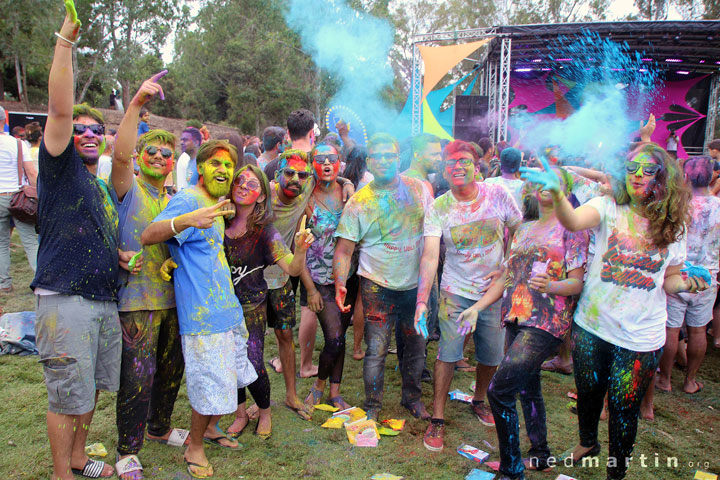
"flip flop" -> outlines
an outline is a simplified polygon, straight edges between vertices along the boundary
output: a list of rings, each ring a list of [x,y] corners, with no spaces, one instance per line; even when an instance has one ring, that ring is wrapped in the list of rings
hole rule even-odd
[[[269,432],[262,433],[258,431],[259,422],[255,429],[254,434],[254,435],[258,436],[260,439],[265,440],[269,439],[272,435],[272,430]]]
[[[275,357],[273,358],[267,362],[268,364],[275,373],[280,374],[283,372],[277,368],[282,368],[282,366],[279,357]],[[279,366],[281,367],[277,367],[275,362],[276,362],[281,365]]]
[[[203,479],[208,478],[213,476],[214,472],[211,464],[209,463],[204,466],[197,463],[188,461],[184,456],[183,458],[187,466],[187,470],[190,476],[194,478]],[[202,473],[192,470],[192,467],[205,470],[206,473]]]
[[[340,409],[341,410],[345,410],[352,407],[343,399],[342,395],[338,395],[338,396],[330,398],[328,400],[332,405]]]
[[[231,450],[238,450],[244,446],[238,442],[238,445],[235,447],[224,445],[220,442],[221,439],[225,439],[231,441],[235,440],[224,435],[212,438],[206,437],[202,438],[204,442],[210,444],[226,449]]]
[[[301,379],[306,379],[310,378],[317,377],[317,373],[313,375],[307,376],[301,376],[299,372],[296,373],[296,378]]]
[[[104,471],[105,466],[105,462],[88,458],[88,460],[82,470],[73,468],[71,470],[74,475],[78,475],[89,478],[109,478],[115,475],[115,471],[109,476],[105,477],[101,476]]]
[[[186,445],[189,441],[189,430],[174,428],[170,431],[170,434],[167,439],[159,438],[153,438],[148,435],[146,437],[148,441],[154,442],[171,446],[180,447]]]
[[[701,392],[704,387],[704,383],[700,382],[699,380],[695,380],[695,383],[697,387],[697,389],[691,392],[689,392],[683,389],[683,391],[685,394],[692,395],[696,394],[700,392]]]
[[[247,422],[244,427],[240,430],[236,432],[231,432],[227,430],[224,431],[218,427],[218,431],[219,430],[227,435],[226,436],[233,439],[237,439],[244,431],[247,427],[250,421],[250,418],[248,414],[246,417],[247,418]]]
[[[312,417],[310,411],[309,413],[303,404],[303,406],[295,407],[285,404],[285,407],[289,409],[295,413],[302,419],[308,421],[310,421]]]
[[[312,384],[310,392],[305,399],[304,405],[309,409],[320,403],[324,394],[324,392],[315,388]]]
[[[122,479],[124,475],[124,480],[143,480],[143,468],[137,456],[135,455],[130,455],[120,460],[118,455],[115,467],[118,477]]]

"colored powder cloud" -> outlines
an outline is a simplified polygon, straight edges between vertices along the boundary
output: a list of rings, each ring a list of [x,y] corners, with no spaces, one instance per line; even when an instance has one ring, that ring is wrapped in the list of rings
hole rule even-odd
[[[393,71],[388,60],[394,37],[394,30],[389,22],[357,11],[349,7],[344,0],[291,0],[285,18],[288,25],[300,35],[304,51],[312,57],[316,65],[340,80],[340,89],[328,105],[344,105],[359,114],[371,132],[388,128],[398,113],[388,108],[379,96],[382,89],[393,82]]]
[[[607,39],[602,39],[596,34],[585,32],[583,36],[570,40],[562,38],[551,49],[551,59],[569,59],[556,73],[575,82],[574,88],[581,93],[578,99],[580,106],[564,120],[559,118],[539,121],[534,115],[521,113],[510,118],[510,126],[519,133],[521,144],[541,154],[547,146],[556,146],[560,157],[564,159],[566,164],[583,165],[604,171],[618,178],[623,178],[622,160],[630,142],[637,136],[641,123],[649,115],[648,109],[661,85],[659,73],[642,61],[642,52],[631,52],[627,44],[619,44]]]

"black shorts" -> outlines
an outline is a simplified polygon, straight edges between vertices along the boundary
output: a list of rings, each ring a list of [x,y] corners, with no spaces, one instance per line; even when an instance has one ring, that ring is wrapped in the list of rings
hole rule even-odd
[[[272,328],[279,330],[292,329],[296,324],[296,312],[295,293],[299,281],[299,277],[291,277],[280,289],[269,289],[267,299],[267,325]]]

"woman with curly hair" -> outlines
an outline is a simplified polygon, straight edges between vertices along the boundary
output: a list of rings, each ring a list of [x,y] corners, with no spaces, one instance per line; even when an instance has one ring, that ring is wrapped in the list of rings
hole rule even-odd
[[[541,387],[541,368],[543,361],[557,349],[570,328],[577,295],[581,293],[589,239],[587,232],[570,232],[561,225],[556,216],[551,193],[536,189],[533,184],[525,183],[522,194],[524,221],[513,236],[504,274],[476,304],[462,313],[459,322],[472,328],[476,314],[502,297],[501,318],[506,330],[505,335],[506,353],[491,381],[487,393],[498,436],[501,461],[499,471],[508,478],[522,478],[524,469],[547,470],[551,454],[547,442],[545,408]],[[528,435],[531,443],[530,458],[522,459],[519,440],[519,424],[516,403],[519,394]],[[560,177],[560,186],[562,193],[569,196],[573,186],[572,176],[563,168],[553,167]]]
[[[684,279],[680,272],[685,256],[685,233],[689,218],[690,195],[676,161],[657,145],[644,142],[626,156],[624,181],[614,188],[614,196],[597,197],[574,210],[565,195],[559,178],[543,160],[544,171],[523,170],[524,178],[538,184],[551,193],[557,218],[566,229],[573,231],[592,229],[595,236],[595,251],[575,314],[572,333],[580,443],[572,451],[571,457],[574,463],[587,456],[595,456],[599,453],[598,424],[606,391],[609,399],[609,453],[607,467],[607,479],[624,479],[635,441],[640,404],[658,365],[665,341],[666,295],[682,292],[694,292],[708,288],[706,283],[694,277]]]

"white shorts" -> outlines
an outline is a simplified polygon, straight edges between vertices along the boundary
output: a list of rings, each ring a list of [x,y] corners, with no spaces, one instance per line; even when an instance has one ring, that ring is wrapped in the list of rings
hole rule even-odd
[[[708,324],[712,319],[712,313],[717,291],[717,285],[713,285],[709,289],[695,294],[683,293],[676,295],[667,295],[667,312],[668,316],[667,323],[667,328],[681,328],[684,322],[689,327],[702,327]]]
[[[247,332],[244,321],[232,330],[221,333],[205,335],[181,335],[185,367],[187,390],[190,403],[195,411],[203,415],[222,415],[234,412],[238,405],[237,390],[250,384],[257,379],[257,373],[247,357]]]

